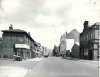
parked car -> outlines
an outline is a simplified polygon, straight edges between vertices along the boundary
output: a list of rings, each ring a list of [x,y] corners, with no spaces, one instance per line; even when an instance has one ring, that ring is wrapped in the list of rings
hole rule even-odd
[[[22,61],[22,57],[20,56],[14,55],[14,59],[17,61]]]
[[[47,56],[49,55],[44,55],[45,58],[49,57]]]

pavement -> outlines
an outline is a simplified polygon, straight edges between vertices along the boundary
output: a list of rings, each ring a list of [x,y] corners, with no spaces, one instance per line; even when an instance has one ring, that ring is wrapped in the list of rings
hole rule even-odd
[[[96,66],[100,66],[99,63],[100,65],[100,61],[91,60],[87,60],[74,58],[69,58],[71,59],[68,58],[67,60],[70,59],[69,60],[78,61],[83,62],[88,64]]]
[[[0,77],[24,77],[30,70],[31,72],[32,67],[36,65],[37,63],[38,62],[42,60],[44,58],[36,58],[32,59],[28,59],[23,61],[13,61],[13,59],[11,60],[12,59],[8,59],[4,60],[6,59],[1,59],[0,62]]]
[[[47,58],[39,58],[29,59],[22,61],[18,61],[4,60],[0,60],[0,77],[99,77],[99,74],[98,61],[81,60],[72,60],[64,59],[60,57],[49,57]]]
[[[20,67],[7,66],[0,66],[0,77],[23,77],[27,74],[28,70],[24,68]]]

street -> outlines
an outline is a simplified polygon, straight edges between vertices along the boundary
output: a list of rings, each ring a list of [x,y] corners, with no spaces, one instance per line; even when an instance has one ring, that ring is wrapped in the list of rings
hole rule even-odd
[[[67,60],[57,57],[49,57],[51,58],[46,58],[41,61],[36,67],[32,69],[32,71],[28,73],[25,77],[99,77],[98,74],[99,76],[99,71],[97,66],[90,64],[78,61],[71,60]]]
[[[31,59],[32,60],[16,61],[1,61],[0,66],[0,67],[3,66],[8,66],[12,67],[13,65],[13,68],[18,67],[25,68],[22,70],[24,70],[24,74],[23,72],[21,73],[25,75],[16,76],[12,75],[13,76],[6,75],[9,77],[14,77],[12,76],[17,77],[99,77],[99,72],[98,63],[97,61],[93,61],[77,60],[70,60],[64,59],[60,57],[50,57],[46,58],[42,58],[42,59],[37,61],[37,60],[35,61]],[[0,77],[5,77],[7,76],[2,74],[1,76],[1,73],[5,72],[5,70],[0,68]],[[7,69],[12,70],[8,68],[7,68]],[[18,70],[20,68],[17,68],[17,69]],[[17,73],[16,70],[15,73]],[[14,69],[12,69],[13,70],[14,72]],[[25,71],[26,68],[26,73]]]

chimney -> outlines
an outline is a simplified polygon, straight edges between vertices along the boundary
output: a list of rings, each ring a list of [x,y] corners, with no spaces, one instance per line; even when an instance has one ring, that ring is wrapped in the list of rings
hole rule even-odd
[[[31,36],[30,32],[27,33]]]
[[[89,27],[89,21],[85,21],[83,25],[84,25],[84,27],[83,31],[87,30]]]
[[[88,25],[89,21],[85,21],[83,25],[86,26],[90,25],[89,24]]]
[[[14,29],[13,28],[13,25],[11,23],[9,29],[10,30]]]

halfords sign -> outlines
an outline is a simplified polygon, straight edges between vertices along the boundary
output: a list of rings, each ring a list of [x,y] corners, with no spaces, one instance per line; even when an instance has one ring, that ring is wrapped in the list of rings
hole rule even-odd
[[[30,49],[30,46],[25,44],[15,44],[15,48],[21,48]]]

